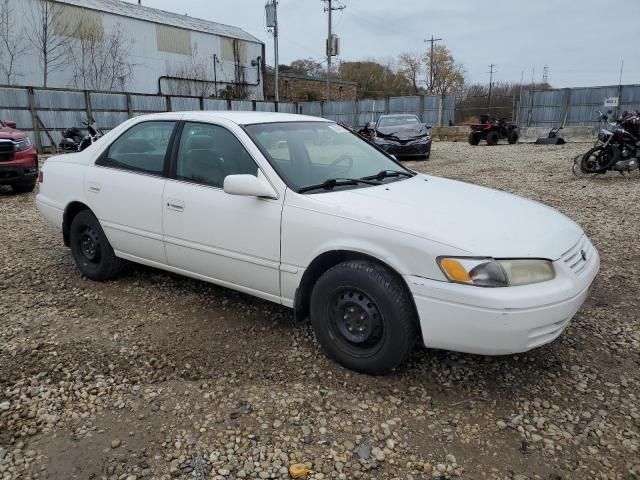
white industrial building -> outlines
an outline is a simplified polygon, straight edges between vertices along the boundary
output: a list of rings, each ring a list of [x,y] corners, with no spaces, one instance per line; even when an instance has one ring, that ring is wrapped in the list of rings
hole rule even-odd
[[[49,57],[47,87],[99,90],[115,90],[142,93],[207,96],[232,96],[260,100],[264,97],[264,45],[260,40],[239,28],[160,10],[120,0],[51,0],[46,23],[42,22],[42,0],[1,0],[4,32],[18,49],[9,73],[4,67],[0,84],[8,84],[41,87],[44,82],[42,48],[34,38],[34,33],[43,36],[37,30],[48,24],[49,45],[57,48]],[[7,66],[6,52],[0,52],[1,65]]]

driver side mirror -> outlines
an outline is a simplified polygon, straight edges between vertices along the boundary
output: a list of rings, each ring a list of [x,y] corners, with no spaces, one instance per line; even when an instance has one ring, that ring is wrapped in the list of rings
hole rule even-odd
[[[269,183],[264,179],[248,174],[241,174],[237,175],[230,175],[225,178],[223,188],[225,193],[232,195],[240,196],[264,198],[276,199],[278,197],[277,193]]]

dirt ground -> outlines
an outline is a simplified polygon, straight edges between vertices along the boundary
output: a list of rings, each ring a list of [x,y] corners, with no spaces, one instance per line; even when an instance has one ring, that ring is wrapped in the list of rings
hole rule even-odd
[[[308,324],[295,322],[290,310],[225,289],[144,267],[131,267],[119,280],[101,284],[81,278],[59,233],[38,216],[32,195],[14,195],[0,186],[0,479],[186,479],[289,478],[288,466],[306,462],[315,479],[419,479],[437,477],[516,479],[640,479],[640,174],[625,178],[612,174],[592,180],[571,175],[571,158],[588,146],[537,147],[532,145],[474,147],[461,143],[435,143],[431,161],[408,163],[420,171],[506,190],[549,204],[580,223],[601,253],[602,267],[591,296],[559,340],[526,354],[493,358],[421,349],[397,373],[374,378],[343,370],[324,356]]]

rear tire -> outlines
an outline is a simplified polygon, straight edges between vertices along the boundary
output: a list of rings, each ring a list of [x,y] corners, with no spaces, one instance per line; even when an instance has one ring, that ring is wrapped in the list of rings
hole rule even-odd
[[[491,131],[487,134],[486,141],[489,146],[493,146],[497,145],[499,140],[499,136],[498,132],[494,131]]]
[[[418,337],[417,316],[412,298],[399,278],[385,267],[369,261],[348,261],[336,265],[323,274],[315,285],[311,297],[311,322],[320,343],[331,358],[346,368],[372,375],[385,374],[403,363],[411,352]]]
[[[11,187],[13,192],[17,194],[24,193],[29,193],[34,191],[35,187],[35,181],[33,184],[23,185],[12,185]]]
[[[517,143],[519,139],[519,135],[517,130],[513,129],[515,130],[511,130],[508,135],[508,143],[512,145]]]
[[[70,247],[76,264],[81,273],[90,279],[96,281],[105,281],[113,278],[118,275],[124,265],[124,261],[115,256],[114,252],[107,238],[96,217],[88,210],[83,210],[76,215],[71,224],[70,231]]]
[[[468,140],[470,145],[475,146],[476,146],[479,144],[480,140],[480,135],[475,133],[471,133]]]

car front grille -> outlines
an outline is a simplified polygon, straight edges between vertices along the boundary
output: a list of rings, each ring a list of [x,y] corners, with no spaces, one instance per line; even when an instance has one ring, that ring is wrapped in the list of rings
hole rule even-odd
[[[12,160],[15,152],[14,143],[11,141],[3,140],[5,141],[0,141],[0,162],[4,162]]]
[[[595,255],[595,248],[584,234],[577,243],[572,248],[562,255],[562,260],[577,276],[583,273],[594,259]]]

